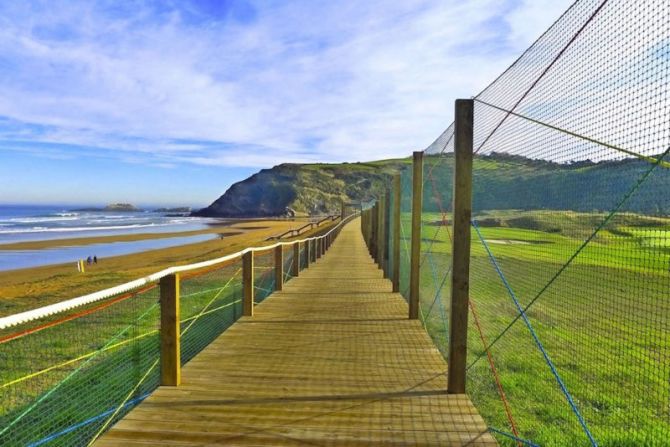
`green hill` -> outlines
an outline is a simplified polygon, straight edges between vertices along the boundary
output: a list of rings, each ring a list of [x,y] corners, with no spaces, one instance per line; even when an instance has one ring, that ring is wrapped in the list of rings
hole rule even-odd
[[[493,154],[476,157],[474,162],[473,207],[475,211],[492,210],[568,210],[582,212],[604,212],[614,208],[650,167],[649,162],[635,159],[595,163],[588,161],[572,163],[557,163],[504,154]],[[194,214],[201,216],[244,217],[280,216],[290,214],[302,215],[323,214],[339,210],[341,200],[358,202],[371,199],[384,188],[390,174],[411,167],[411,158],[361,163],[323,164],[284,164],[258,172],[247,179],[233,185],[210,206]],[[621,210],[643,214],[664,216],[670,214],[670,170],[658,167],[625,203]],[[424,192],[424,211],[449,210],[451,205],[453,156],[449,154],[441,156],[434,155],[425,157]],[[405,194],[403,208],[409,209],[409,196]],[[439,190],[439,194],[434,194],[433,189]]]
[[[234,184],[220,197],[209,206],[193,214],[198,216],[219,217],[263,217],[292,215],[313,215],[339,212],[342,201],[364,201],[372,199],[384,186],[390,175],[403,165],[407,165],[411,161],[402,159],[368,163],[314,164],[282,164],[269,169],[264,169],[244,180]]]

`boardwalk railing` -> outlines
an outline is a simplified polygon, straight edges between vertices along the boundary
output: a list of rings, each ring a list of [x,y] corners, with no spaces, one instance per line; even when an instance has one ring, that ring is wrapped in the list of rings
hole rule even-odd
[[[278,235],[267,238],[268,241],[273,240],[280,240],[280,239],[297,237],[326,223],[334,222],[338,219],[344,219],[344,210],[342,214],[326,216],[319,220],[312,222],[310,222],[298,228],[288,230]]]
[[[210,261],[169,268],[146,277],[109,289],[0,319],[0,446],[53,445],[64,446],[87,445],[151,393],[159,385],[180,385],[180,367],[185,364],[243,315],[252,315],[255,306],[322,255],[329,248],[341,229],[356,214],[351,214],[323,235],[251,248]]]

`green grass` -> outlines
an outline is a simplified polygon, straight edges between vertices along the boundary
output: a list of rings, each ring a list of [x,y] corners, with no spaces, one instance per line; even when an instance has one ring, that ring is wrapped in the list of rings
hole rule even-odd
[[[670,307],[668,303],[670,254],[670,228],[668,219],[629,214],[616,217],[588,244],[529,310],[528,317],[600,446],[670,446],[670,388],[668,384],[670,345]],[[555,211],[492,211],[474,216],[485,223],[480,229],[522,306],[527,305],[576,252],[603,219],[604,214]],[[541,445],[552,446],[588,445],[588,441],[523,321],[519,321],[490,349],[521,436]],[[441,351],[446,354],[448,342],[449,277],[438,295],[438,285],[449,268],[451,248],[447,228],[430,224],[442,220],[438,213],[424,213],[423,240],[424,261],[421,272],[421,307],[427,330]],[[482,244],[473,229],[470,280],[471,299],[476,306],[484,335],[489,343],[506,327],[518,313],[509,294],[492,265]],[[488,424],[503,430],[511,431],[486,358],[481,340],[470,313],[468,365],[481,357],[468,371],[468,393]],[[403,249],[402,285],[407,285],[407,254]],[[410,216],[403,214],[406,236]],[[516,445],[500,438],[502,445]]]

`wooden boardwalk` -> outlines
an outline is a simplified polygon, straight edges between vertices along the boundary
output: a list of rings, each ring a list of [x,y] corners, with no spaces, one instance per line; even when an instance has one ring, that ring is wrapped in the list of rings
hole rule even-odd
[[[264,446],[314,445],[318,446],[433,445],[497,446],[486,430],[486,426],[466,395],[446,395],[446,363],[418,321],[407,319],[407,305],[401,296],[391,292],[391,286],[369,256],[359,229],[359,220],[346,226],[327,254],[256,308],[254,316],[242,318],[183,368],[181,387],[161,387],[96,442],[96,446]]]

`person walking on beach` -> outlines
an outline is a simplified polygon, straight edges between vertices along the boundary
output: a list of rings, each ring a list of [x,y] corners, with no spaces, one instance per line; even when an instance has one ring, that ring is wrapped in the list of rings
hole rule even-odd
[[[90,255],[87,259],[87,265],[91,265],[92,263],[92,259]]]
[[[93,257],[93,263],[96,264],[97,264],[97,257],[95,254]]]

